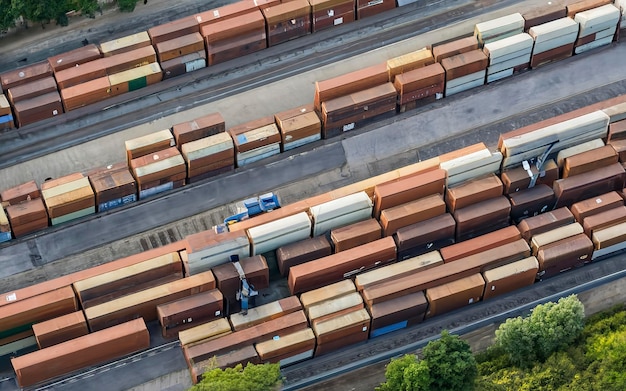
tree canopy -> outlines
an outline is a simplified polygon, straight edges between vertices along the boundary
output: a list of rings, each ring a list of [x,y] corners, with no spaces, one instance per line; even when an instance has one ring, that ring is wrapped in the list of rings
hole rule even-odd
[[[277,390],[281,382],[282,378],[279,364],[267,364],[257,365],[249,363],[244,367],[240,364],[232,368],[227,368],[223,370],[219,368],[211,369],[204,373],[202,377],[202,381],[191,388],[190,391],[270,391]]]

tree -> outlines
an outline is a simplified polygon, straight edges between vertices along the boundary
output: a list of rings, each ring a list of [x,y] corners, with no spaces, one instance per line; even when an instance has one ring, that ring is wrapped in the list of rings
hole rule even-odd
[[[240,364],[232,368],[227,368],[223,370],[219,368],[211,369],[203,374],[202,381],[190,388],[190,391],[270,391],[277,390],[280,385],[282,378],[279,364],[268,364],[256,365],[249,363],[244,367]]]
[[[3,12],[0,12],[0,31],[4,31],[9,29],[9,28],[14,26],[16,20],[19,16],[15,9],[12,5],[12,0],[0,0],[0,8]]]
[[[137,1],[138,0],[118,0],[118,6],[121,12],[133,12],[135,8]]]
[[[561,298],[556,304],[552,302],[537,306],[527,318],[520,317],[507,319],[496,331],[496,344],[504,349],[514,364],[523,367],[531,366],[536,361],[543,362],[555,351],[565,349],[581,335],[584,327],[584,307],[574,294],[566,298]]]
[[[478,374],[476,361],[471,351],[469,344],[458,336],[450,334],[444,330],[439,340],[431,341],[423,350],[423,358],[430,370],[430,374],[431,384],[429,389],[433,391],[462,391],[474,389],[474,381]]]
[[[424,391],[429,390],[430,384],[430,379],[429,368],[425,361],[419,361],[416,355],[407,354],[400,358],[392,359],[386,368],[385,375],[386,381],[376,388],[377,391]]]

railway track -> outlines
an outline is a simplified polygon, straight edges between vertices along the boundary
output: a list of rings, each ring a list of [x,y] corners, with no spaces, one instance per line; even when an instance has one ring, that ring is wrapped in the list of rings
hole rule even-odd
[[[0,135],[0,169],[76,145],[203,104],[221,99],[309,70],[366,52],[452,23],[507,6],[519,3],[519,0],[439,0],[435,1],[422,1],[333,29],[312,34],[262,51],[255,54],[163,81],[154,85],[76,110],[48,120],[5,133]]]

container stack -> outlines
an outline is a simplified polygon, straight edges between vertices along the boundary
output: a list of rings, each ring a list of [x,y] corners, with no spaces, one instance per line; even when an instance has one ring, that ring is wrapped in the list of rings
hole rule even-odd
[[[619,159],[622,163],[626,162],[626,120],[622,120],[614,122],[609,125],[609,135],[607,140],[607,144],[611,145],[618,154]]]
[[[41,194],[39,189],[34,181],[29,182],[7,190],[3,191],[0,196],[4,204],[7,204],[6,210],[13,234],[17,238],[21,237],[27,234],[41,230],[48,226],[48,217],[46,208],[41,198]]]
[[[216,266],[211,269],[215,276],[217,288],[221,291],[225,298],[230,304],[230,308],[234,308],[237,303],[237,293],[241,288],[241,281],[239,273],[232,262],[229,262]],[[255,290],[260,291],[269,287],[269,269],[265,257],[258,255],[240,259],[239,263],[244,273],[249,284],[253,286]]]
[[[34,81],[26,83],[10,88],[7,92],[7,96],[10,103],[14,105],[18,102],[30,99],[40,95],[52,92],[57,92],[57,85],[55,79],[51,76]]]
[[[184,18],[178,19],[171,22],[153,27],[147,31],[151,41],[154,46],[160,43],[181,37],[187,35],[199,32],[199,28],[200,28],[198,20],[193,16],[189,16]]]
[[[579,28],[578,23],[568,17],[566,17],[543,24],[531,27],[528,32],[535,42],[531,59],[531,67],[536,67],[553,61],[557,61],[568,57],[572,55]]]
[[[529,32],[531,28],[551,22],[560,19],[567,17],[567,10],[565,5],[561,2],[557,2],[550,4],[546,4],[528,11],[523,14],[522,15],[525,21],[524,32]]]
[[[162,334],[164,338],[173,338],[178,336],[179,332],[216,319],[223,317],[223,296],[219,289],[215,289],[196,294],[177,300],[163,304],[157,306],[157,317],[161,326]]]
[[[478,45],[478,41],[476,36],[467,37],[458,39],[445,43],[433,46],[432,51],[435,61],[440,63],[444,58],[452,57],[452,56],[469,52],[475,50],[479,49]]]
[[[56,116],[63,113],[63,107],[59,93],[56,91],[41,95],[19,102],[14,105],[15,118],[19,127],[23,126]]]
[[[316,81],[315,87],[314,106],[322,118],[323,122],[322,138],[330,138],[355,128],[357,123],[353,121],[351,117],[345,115],[339,123],[335,123],[327,122],[327,116],[324,115],[324,111],[328,112],[329,107],[323,107],[324,102],[339,109],[344,108],[344,110],[355,106],[355,101],[350,95],[357,92],[364,91],[362,95],[367,95],[367,97],[375,96],[387,90],[384,86],[389,82],[388,71],[385,63],[382,63],[330,79],[322,81]],[[393,112],[395,112],[395,97],[396,93],[394,88],[394,97]],[[362,100],[365,96],[355,98]],[[383,88],[384,91],[378,91],[378,88]],[[388,109],[383,105],[382,109]],[[362,106],[359,110],[363,111]]]
[[[43,349],[55,345],[83,336],[88,334],[89,332],[86,320],[82,311],[77,311],[72,313],[54,318],[43,322],[37,323],[32,326],[33,330],[39,349]]]
[[[330,236],[334,251],[336,253],[374,241],[382,238],[382,233],[381,226],[376,219],[369,219],[343,227],[331,230]]]
[[[88,177],[80,173],[75,173],[67,176],[45,182],[41,186],[41,191],[52,226],[95,213],[96,212],[94,192],[90,185]]]
[[[15,124],[14,119],[12,112],[11,107],[5,95],[0,93],[0,130],[7,130],[15,128]]]
[[[228,133],[217,133],[197,140],[182,144],[181,151],[183,157],[187,165],[187,179],[188,183],[192,183],[230,171],[234,169],[235,150],[233,140]]]
[[[104,57],[107,57],[141,48],[147,46],[151,46],[151,40],[146,30],[138,33],[127,36],[110,41],[104,42],[100,44],[100,51]]]
[[[71,68],[102,57],[102,54],[99,49],[95,44],[89,44],[80,48],[47,58],[53,72],[55,73],[64,69]]]
[[[0,74],[0,82],[1,90],[5,92],[14,87],[32,82],[52,76],[52,67],[48,61],[42,62],[30,65]]]
[[[609,116],[600,110],[544,127],[531,126],[509,133],[500,135],[499,147],[504,157],[502,164],[502,169],[519,166],[525,160],[535,159],[545,154],[554,154],[569,147],[598,138],[606,138],[608,129]]]
[[[576,42],[574,52],[578,54],[606,45],[610,44],[613,40],[618,24],[621,18],[620,10],[610,3],[603,6],[585,11],[576,13],[574,20],[579,23],[580,28]]]
[[[396,8],[396,2],[393,0],[356,0],[356,15],[359,20],[363,18],[373,16],[392,9]]]
[[[107,99],[111,96],[110,82],[108,77],[99,77],[99,78],[65,88],[61,90],[61,97],[63,102],[63,106],[66,112]]]
[[[119,72],[108,76],[111,90],[111,95],[114,96],[139,89],[149,85],[162,81],[163,73],[159,64],[155,62],[149,64],[125,71]]]
[[[395,77],[400,74],[413,70],[422,68],[435,63],[432,52],[429,48],[422,48],[422,49],[389,59],[386,63],[388,72],[388,78],[390,82],[394,82]]]
[[[144,199],[150,196],[158,194],[162,192],[184,186],[187,173],[185,161],[176,147],[171,147],[155,153],[132,159],[130,163],[131,170],[137,182],[139,195],[139,199]]]
[[[535,282],[539,269],[539,265],[536,257],[532,256],[527,258],[504,265],[482,272],[485,283],[485,288],[483,298],[485,300],[531,285]]]
[[[267,31],[266,30],[268,46],[274,46],[280,43],[311,34],[311,6],[307,0],[292,0],[287,2],[261,9],[265,18]]]
[[[311,237],[311,220],[305,211],[300,213],[285,217],[247,229],[246,231],[251,244],[251,255],[262,254],[273,251],[282,246]]]
[[[439,167],[447,172],[447,186],[452,186],[474,178],[493,173],[498,172],[502,161],[502,153],[498,151],[492,152],[482,143],[478,143],[440,156],[440,162]]]
[[[236,158],[237,166],[240,167],[280,153],[280,149],[281,137],[275,122],[274,117],[265,117],[260,119],[251,121],[231,128],[227,130],[234,142],[236,153]]]
[[[309,214],[313,220],[313,236],[317,236],[322,235],[334,228],[338,228],[370,218],[372,214],[373,206],[371,199],[365,192],[359,192],[317,205],[309,208]]]
[[[220,113],[215,112],[193,120],[177,124],[172,127],[172,133],[175,139],[175,143],[180,147],[186,143],[217,134],[225,132],[225,121]]]
[[[435,194],[410,201],[406,203],[386,209],[382,209],[380,217],[380,223],[383,229],[383,236],[392,236],[401,228],[405,227],[440,216],[446,212],[446,205],[441,194]]]
[[[492,42],[522,33],[524,30],[525,20],[520,13],[516,13],[484,22],[479,23],[475,25],[474,34],[481,46],[483,46],[488,43]]]
[[[366,301],[367,308],[372,318],[370,337],[372,338],[386,334],[390,332],[412,326],[423,321],[428,304],[422,290],[399,292],[398,296],[390,297],[386,300]],[[356,287],[366,300],[368,295],[364,292],[370,292],[394,280],[398,279],[430,269],[443,264],[441,256],[437,250],[422,255],[358,275],[355,279]]]
[[[213,65],[237,58],[267,48],[265,24],[265,20],[262,13],[257,9],[253,9],[243,14],[225,19],[219,19],[201,27],[201,34],[205,39],[208,56],[208,65]]]
[[[323,288],[303,293],[303,304],[317,341],[315,356],[328,354],[345,346],[368,340],[371,319],[369,314],[365,309],[361,295],[357,292],[353,283],[350,281],[345,283],[332,284]]]
[[[553,159],[548,159],[542,166],[540,171],[534,163],[505,170],[500,175],[502,181],[504,186],[504,194],[508,195],[524,189],[532,188],[536,185],[543,184],[551,188],[555,180],[559,179],[559,168]]]
[[[135,179],[130,172],[126,162],[123,162],[96,169],[89,173],[88,177],[94,191],[96,201],[97,211],[102,212],[137,201],[137,185]]]
[[[485,285],[485,281],[480,273],[475,273],[468,276],[430,288],[425,290],[425,295],[429,302],[429,306],[426,315],[427,318],[448,312],[481,301]]]
[[[480,50],[473,50],[471,51],[445,58],[441,60],[441,64],[445,70],[446,74],[446,83],[445,96],[451,95],[477,87],[485,83],[486,72],[488,64],[488,57]]]
[[[283,277],[287,276],[291,267],[300,264],[324,257],[332,254],[333,250],[329,241],[325,236],[319,236],[292,243],[281,247],[276,250],[277,265],[280,273]]]
[[[275,114],[275,120],[281,135],[281,152],[290,150],[298,147],[321,139],[321,122],[319,117],[315,111],[313,105],[306,105],[294,109],[288,110]]]
[[[434,101],[442,98],[444,93],[445,85],[445,71],[440,63],[436,63],[419,69],[413,70],[397,75],[394,80],[394,86],[398,94],[397,103],[399,112],[403,112]]]
[[[396,262],[396,249],[394,241],[391,237],[386,237],[370,243],[352,248],[329,256],[291,267],[289,271],[288,283],[291,294],[297,294],[322,287],[328,284],[334,283],[353,276],[361,272],[389,263]]]
[[[166,41],[155,44],[158,59],[166,78],[176,76],[206,67],[206,54],[204,40],[198,31],[191,34],[185,35]]]
[[[483,50],[489,58],[489,65],[487,69],[487,83],[489,83],[512,75],[517,72],[528,69],[530,62],[531,54],[533,47],[533,38],[529,35],[525,33],[521,33],[515,35],[485,44]]]
[[[125,146],[128,165],[134,159],[161,151],[169,148],[175,146],[175,139],[169,129],[162,130],[129,140],[125,141]]]
[[[230,255],[237,255],[241,259],[250,257],[250,247],[249,240],[245,232],[229,232],[218,234],[213,231],[203,231],[196,234],[186,236],[186,259],[183,259],[183,264],[187,275],[194,275],[208,270],[219,265],[230,262]]]
[[[312,32],[315,32],[354,21],[355,19],[355,0],[309,0],[309,4],[311,5],[312,17]]]

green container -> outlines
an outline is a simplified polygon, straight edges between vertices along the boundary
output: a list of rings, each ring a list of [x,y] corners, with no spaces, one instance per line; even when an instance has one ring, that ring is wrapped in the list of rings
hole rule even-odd
[[[128,83],[129,91],[132,91],[137,90],[146,86],[147,84],[147,78],[144,76],[139,78],[131,80]]]

